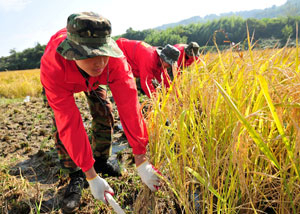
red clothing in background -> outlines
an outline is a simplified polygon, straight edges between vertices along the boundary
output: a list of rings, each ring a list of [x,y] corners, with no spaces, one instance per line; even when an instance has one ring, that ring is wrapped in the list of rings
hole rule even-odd
[[[126,57],[128,62],[131,66],[134,77],[140,78],[141,86],[144,91],[148,97],[155,92],[155,88],[152,83],[152,81],[154,78],[158,80],[159,83],[163,82],[166,88],[169,88],[170,84],[170,78],[168,74],[166,69],[163,69],[160,62],[160,58],[156,51],[156,47],[154,47],[142,41],[133,40],[129,40],[124,38],[120,38],[116,41],[119,47],[123,52]]]
[[[178,66],[178,68],[181,68],[190,66],[193,62],[198,60],[198,57],[190,57],[187,61],[186,58],[186,54],[184,50],[185,46],[185,44],[175,44],[174,47],[175,47],[180,51],[180,55],[177,62]]]

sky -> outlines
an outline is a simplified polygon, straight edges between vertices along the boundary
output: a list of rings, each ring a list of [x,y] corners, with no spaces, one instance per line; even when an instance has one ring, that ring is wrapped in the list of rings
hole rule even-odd
[[[67,19],[70,14],[78,12],[89,11],[97,12],[110,20],[112,24],[112,35],[115,36],[125,33],[127,29],[131,27],[135,30],[143,30],[157,27],[162,25],[180,21],[195,16],[199,16],[203,17],[207,15],[250,10],[255,9],[265,9],[274,5],[278,6],[284,4],[287,0],[253,0],[249,1],[237,0],[211,0],[207,1],[201,0],[150,0],[146,1],[142,0],[0,0],[0,57],[10,55],[10,50],[14,49],[19,52],[27,48],[32,48],[38,43],[45,45],[54,33],[66,26]]]

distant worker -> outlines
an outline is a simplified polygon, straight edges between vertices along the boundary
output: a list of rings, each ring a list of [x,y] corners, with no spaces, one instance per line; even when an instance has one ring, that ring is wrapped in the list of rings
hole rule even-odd
[[[174,47],[175,47],[180,51],[180,55],[178,61],[177,60],[178,68],[182,69],[187,67],[191,65],[194,61],[197,61],[200,54],[199,53],[200,46],[199,46],[197,42],[191,42],[188,44],[175,44]]]
[[[118,108],[120,119],[127,139],[132,148],[138,173],[142,180],[152,191],[156,191],[160,184],[159,179],[156,173],[160,173],[147,161],[145,153],[148,142],[148,134],[139,103],[135,81],[129,66],[122,52],[111,37],[111,24],[109,20],[93,12],[84,12],[69,15],[67,22],[67,27],[53,35],[47,45],[41,61],[41,82],[45,90],[47,100],[54,113],[57,131],[55,135],[55,143],[63,169],[69,172],[70,180],[62,202],[62,210],[67,213],[74,212],[80,207],[81,191],[84,185],[84,178],[88,181],[89,186],[94,197],[106,203],[106,194],[113,194],[113,190],[107,182],[96,173],[100,172],[112,176],[121,176],[119,165],[115,166],[108,161],[111,151],[113,127],[114,121],[112,111],[112,106],[107,96],[106,90],[98,85],[108,85]],[[74,98],[74,93],[85,92],[92,117],[92,148],[82,119]]]
[[[170,78],[167,71],[167,68],[172,67],[177,67],[177,61],[180,53],[178,49],[171,45],[167,45],[163,48],[159,47],[154,47],[142,41],[134,40],[130,40],[123,38],[119,38],[116,42],[121,50],[122,50],[127,59],[127,61],[131,66],[134,77],[140,78],[141,88],[149,98],[156,91],[155,87],[153,83],[155,79],[161,84],[162,80],[166,88],[169,88],[170,84]]]

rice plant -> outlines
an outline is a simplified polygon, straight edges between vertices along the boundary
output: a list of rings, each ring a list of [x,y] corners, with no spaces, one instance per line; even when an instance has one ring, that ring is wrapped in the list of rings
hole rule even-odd
[[[231,50],[203,55],[194,66],[184,70],[181,75],[175,77],[171,87],[167,92],[163,87],[157,97],[153,99],[147,117],[150,140],[149,147],[153,163],[162,170],[164,183],[162,191],[171,196],[174,203],[174,209],[187,213],[300,213],[300,177],[299,173],[300,125],[300,90],[299,55],[298,48],[287,48],[256,50],[251,48],[247,51],[240,52]]]

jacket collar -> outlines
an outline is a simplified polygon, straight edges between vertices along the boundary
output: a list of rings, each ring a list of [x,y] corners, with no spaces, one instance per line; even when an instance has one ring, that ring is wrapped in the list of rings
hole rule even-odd
[[[85,85],[85,79],[80,72],[77,67],[75,61],[69,60],[65,60],[65,81],[68,83],[75,83],[83,85]]]

